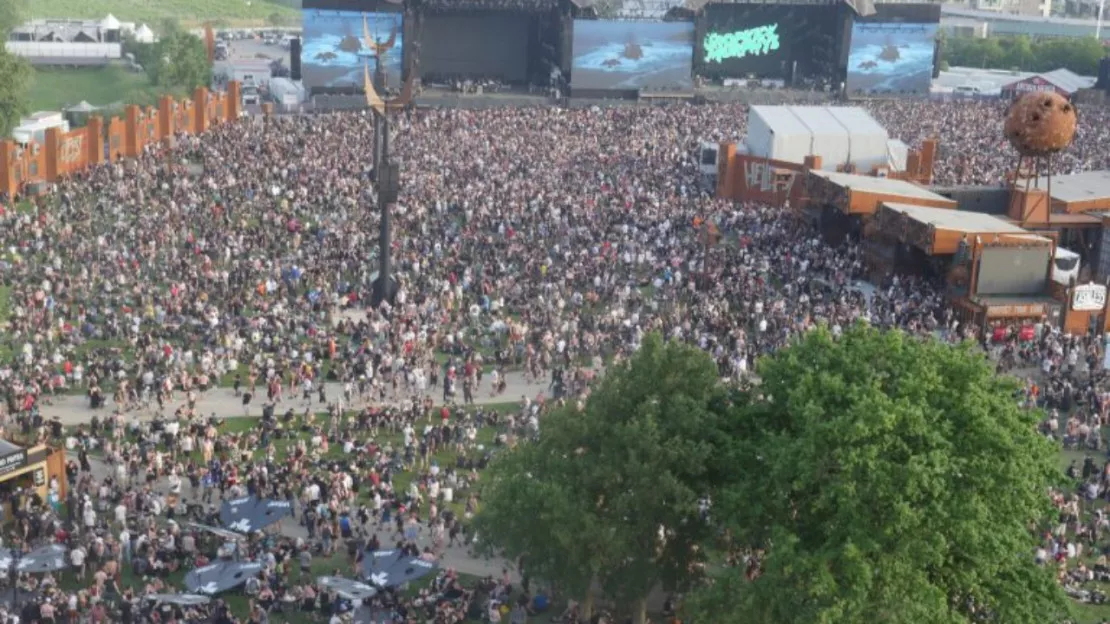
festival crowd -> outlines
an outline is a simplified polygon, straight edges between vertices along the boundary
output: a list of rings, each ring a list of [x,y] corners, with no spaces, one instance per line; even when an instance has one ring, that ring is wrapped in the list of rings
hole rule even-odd
[[[467,519],[480,507],[479,472],[495,451],[537,435],[550,405],[583,400],[605,363],[628,356],[651,330],[699,346],[713,356],[724,379],[750,376],[755,360],[822,322],[836,332],[859,320],[952,341],[979,336],[948,309],[938,285],[918,276],[867,284],[861,247],[854,237],[832,248],[807,223],[776,207],[711,198],[697,169],[700,142],[741,139],[745,132],[746,108],[723,104],[640,108],[423,110],[395,115],[391,145],[402,172],[402,197],[393,209],[393,262],[399,287],[393,304],[369,306],[378,253],[378,212],[373,191],[372,118],[363,112],[275,117],[220,126],[201,136],[179,136],[172,152],[153,146],[139,159],[96,167],[64,181],[32,206],[7,204],[0,218],[0,265],[8,323],[0,349],[0,418],[9,434],[67,442],[75,456],[67,469],[68,496],[7,492],[5,546],[19,548],[54,541],[68,545],[71,570],[55,575],[20,575],[22,621],[266,622],[290,609],[341,622],[353,606],[314,583],[312,562],[347,553],[347,566],[327,573],[351,576],[364,549],[398,546],[433,559],[467,550]],[[220,545],[190,523],[211,523],[221,500],[250,494],[292,501],[296,516],[281,530],[251,537],[244,554],[265,568],[243,588],[250,606],[233,612],[222,599],[201,607],[156,604],[143,596],[177,591],[169,577],[216,557]],[[998,183],[1013,164],[1001,134],[1002,105],[900,101],[869,105],[878,120],[912,145],[934,134],[941,138],[937,183]],[[1100,341],[1065,337],[1043,323],[1029,342],[1013,331],[985,344],[1005,370],[1029,371],[1029,399],[1059,407],[1055,419],[1081,418],[1105,418]],[[373,605],[395,622],[523,622],[540,601],[540,590],[505,570],[467,584],[446,567],[429,587],[415,595],[383,592]],[[1107,114],[1086,111],[1077,145],[1054,164],[1063,172],[1106,167]],[[84,423],[68,430],[42,413],[57,394],[86,395],[90,410]],[[245,430],[197,408],[203,396],[231,395],[261,426]],[[694,220],[713,220],[725,237],[717,247],[703,245]],[[490,396],[522,404],[510,411],[480,407]],[[533,390],[524,396],[506,394],[510,377]]]

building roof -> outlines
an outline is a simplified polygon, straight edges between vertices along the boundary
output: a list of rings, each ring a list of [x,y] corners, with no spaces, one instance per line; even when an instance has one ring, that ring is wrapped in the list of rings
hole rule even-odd
[[[100,28],[107,30],[115,30],[120,28],[120,22],[113,15],[109,14],[99,23]]]
[[[1094,36],[1098,30],[1097,20],[1007,14],[990,11],[981,11],[956,7],[942,6],[941,27],[949,25],[958,26],[970,23],[986,23],[991,36],[1010,34],[1023,34],[1035,36],[1070,37],[1080,38]]]
[[[1110,171],[1103,170],[1067,175],[1061,175],[1053,176],[1051,180],[1051,196],[1053,200],[1070,203],[1077,202],[1104,200],[1110,199]],[[1048,180],[1039,180],[1038,187],[1048,188]]]
[[[749,116],[754,117],[759,117],[763,119],[767,126],[779,135],[793,136],[800,135],[808,135],[810,132],[806,125],[795,115],[790,111],[790,107],[782,106],[770,106],[758,105],[751,107]]]
[[[1056,17],[1044,17],[1037,15],[1022,15],[963,8],[955,6],[943,5],[942,10],[942,16],[963,17],[987,21],[1003,21],[1037,23],[1045,23],[1063,25],[1096,27],[1097,20],[1093,19],[1066,18]]]
[[[816,175],[826,178],[832,183],[847,189],[886,195],[899,196],[916,199],[931,200],[949,203],[954,205],[956,202],[922,187],[907,181],[890,178],[826,171],[810,170],[810,174]]]
[[[915,221],[934,226],[939,229],[949,230],[971,234],[1028,234],[1026,230],[1007,220],[983,213],[962,211],[943,208],[924,207],[916,205],[893,202],[884,202],[883,206],[900,213]]]
[[[1012,83],[1036,75],[1031,72],[1022,72],[1007,70],[1001,70],[961,67],[951,67],[947,70],[940,71],[938,78],[933,80],[933,89],[941,92],[954,90],[958,87],[972,87],[978,89],[982,95],[998,95],[1003,87]]]
[[[762,117],[769,128],[779,135],[841,134],[846,135],[880,135],[887,138],[888,132],[870,114],[860,107],[830,106],[772,106],[759,105],[751,107],[751,114]]]
[[[48,37],[54,40],[68,42],[73,42],[79,35],[83,34],[89,39],[95,42],[101,40],[101,30],[99,25],[95,22],[75,20],[36,20],[12,30],[13,34],[17,34],[30,36],[34,41],[43,41]]]
[[[1060,68],[1048,72],[1027,76],[1003,86],[1002,89],[1007,89],[1015,86],[1020,83],[1039,78],[1070,94],[1082,89],[1093,87],[1096,80],[1095,78],[1081,76],[1065,68]]]

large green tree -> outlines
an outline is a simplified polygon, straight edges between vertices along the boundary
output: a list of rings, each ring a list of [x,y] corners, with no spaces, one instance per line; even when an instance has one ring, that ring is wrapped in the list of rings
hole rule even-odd
[[[1042,624],[1062,621],[1069,604],[1048,570],[1033,565],[1035,538],[1030,528],[1050,514],[1048,487],[1058,480],[1054,447],[1035,431],[1036,415],[1017,406],[1015,381],[996,376],[984,357],[969,344],[958,348],[858,325],[838,340],[822,330],[760,362],[760,384],[750,392],[737,392],[729,449],[714,456],[736,477],[716,498],[713,517],[727,525],[735,545],[763,550],[758,578],[749,582],[742,569],[729,569],[688,606],[698,620],[726,624],[942,623],[991,622]]]
[[[484,546],[511,559],[522,559],[526,573],[554,583],[565,593],[590,601],[596,589],[629,608],[643,622],[647,597],[656,587],[679,589],[691,581],[690,567],[704,557],[697,546],[709,537],[710,525],[699,520],[698,501],[721,477],[710,460],[728,408],[715,365],[703,351],[649,335],[629,362],[612,366],[580,411],[572,405],[544,417],[537,443],[521,445],[496,460],[483,484],[483,505],[474,523]]]
[[[1027,36],[1001,36],[984,38],[964,37],[945,37],[942,42],[942,59],[950,66],[961,66],[1039,72],[1065,68],[1082,75],[1092,76],[1097,75],[1099,59],[1105,54],[1099,40],[1092,37],[1082,38],[1060,38],[1032,39]]]
[[[208,86],[211,80],[211,69],[208,63],[207,51],[204,42],[198,37],[185,31],[171,29],[168,33],[163,35],[156,44],[136,44],[133,49],[139,51],[136,56],[144,66],[153,82],[164,89],[190,91],[199,86]],[[143,45],[151,45],[148,51]]]
[[[32,78],[29,64],[22,59],[7,52],[3,45],[0,45],[0,137],[7,137],[19,121],[21,115],[28,110],[28,89]],[[5,40],[11,29],[18,25],[24,4],[23,0],[0,0],[0,41]]]

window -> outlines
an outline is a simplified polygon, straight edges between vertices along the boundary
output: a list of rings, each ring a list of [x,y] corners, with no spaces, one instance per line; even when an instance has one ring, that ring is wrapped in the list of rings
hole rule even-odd
[[[1072,256],[1070,257],[1058,257],[1054,259],[1056,269],[1063,272],[1068,272],[1073,270],[1079,262],[1079,256]]]
[[[717,152],[713,150],[707,149],[703,149],[701,163],[702,165],[713,166],[717,164]]]

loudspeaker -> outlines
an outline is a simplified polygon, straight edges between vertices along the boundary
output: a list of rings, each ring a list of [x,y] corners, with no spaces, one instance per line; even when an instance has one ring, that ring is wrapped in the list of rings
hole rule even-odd
[[[297,81],[301,80],[301,40],[298,36],[290,40],[290,76],[292,80]]]
[[[1110,57],[1105,57],[1100,60],[1099,67],[1098,78],[1094,88],[1110,92]]]
[[[934,44],[933,69],[932,75],[933,79],[939,78],[941,69],[941,43],[940,39],[937,39]]]

